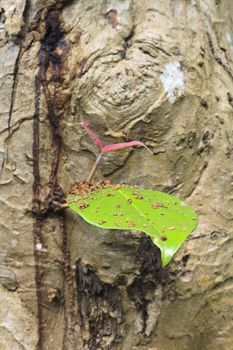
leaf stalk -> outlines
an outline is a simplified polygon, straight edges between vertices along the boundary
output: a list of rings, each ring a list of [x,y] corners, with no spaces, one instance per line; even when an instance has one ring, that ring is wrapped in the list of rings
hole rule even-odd
[[[98,155],[89,175],[87,179],[87,182],[91,183],[92,180],[94,176],[98,165],[102,156],[102,154],[101,154],[99,155]]]

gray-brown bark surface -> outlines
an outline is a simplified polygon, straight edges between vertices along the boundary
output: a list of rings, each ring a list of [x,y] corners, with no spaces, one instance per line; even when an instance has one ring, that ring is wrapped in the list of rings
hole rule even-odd
[[[0,83],[1,89],[0,112],[1,245],[0,258],[0,349],[9,350],[96,349],[149,350],[233,350],[232,292],[233,248],[233,6],[232,0],[165,0],[161,1],[117,0],[76,0],[70,1],[48,0],[0,0]],[[199,214],[199,226],[182,247],[168,268],[161,269],[159,252],[144,235],[138,236],[129,232],[99,230],[90,226],[68,211],[58,209],[71,182],[86,180],[98,151],[79,127],[82,117],[90,123],[92,128],[107,142],[120,142],[124,140],[142,140],[153,152],[153,156],[141,149],[120,151],[104,157],[97,172],[95,180],[106,178],[115,183],[123,182],[173,193],[192,205]]]

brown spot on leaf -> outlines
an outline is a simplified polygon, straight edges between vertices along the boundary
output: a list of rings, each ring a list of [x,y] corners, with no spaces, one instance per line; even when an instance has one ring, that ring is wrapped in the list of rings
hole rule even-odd
[[[81,202],[79,205],[80,210],[81,209],[84,209],[88,207],[89,205],[89,204]]]
[[[132,221],[128,221],[128,225],[126,226],[130,227],[134,227],[135,225],[136,224]]]
[[[131,198],[130,200],[129,198],[127,201],[128,204],[131,204],[132,202]]]
[[[114,207],[119,208],[122,206],[119,204],[118,204]]]
[[[157,207],[162,208],[168,208],[168,207],[165,203],[157,202],[156,203]]]
[[[107,180],[105,180],[101,182],[96,184],[92,184],[87,182],[75,182],[71,184],[69,192],[71,194],[75,194],[81,196],[83,199],[84,197],[85,196],[89,196],[90,194],[98,192],[98,190],[108,188],[115,188],[115,186],[111,186],[109,181]]]
[[[139,194],[134,197],[137,199],[143,199],[143,196]]]
[[[163,235],[162,234],[161,239],[162,241],[166,241],[167,240],[167,236]]]
[[[153,202],[155,203],[152,203],[152,208],[156,209],[156,208],[160,207],[159,206],[157,202]]]
[[[105,223],[107,222],[105,221],[104,221],[102,218],[99,222],[100,226],[101,225]]]

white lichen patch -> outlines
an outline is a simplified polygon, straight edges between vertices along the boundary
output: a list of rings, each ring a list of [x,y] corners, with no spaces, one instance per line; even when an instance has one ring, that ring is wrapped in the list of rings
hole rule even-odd
[[[5,30],[5,25],[2,23],[0,23],[0,32],[4,32]]]
[[[231,35],[228,31],[225,35],[226,41],[231,44],[232,44],[232,40]]]
[[[41,249],[42,251],[43,247],[42,243],[36,243],[36,250],[40,251]]]
[[[16,239],[12,239],[11,242],[12,246],[15,247],[17,246],[18,242]]]
[[[233,42],[231,34],[228,32],[226,32],[225,37],[226,41],[229,46],[230,50],[233,51]]]
[[[171,103],[175,102],[176,98],[182,95],[183,91],[184,91],[185,81],[184,74],[181,68],[181,66],[179,62],[172,62],[174,63],[169,63],[165,65],[165,68],[163,73],[161,74],[160,79],[161,80],[169,101]]]

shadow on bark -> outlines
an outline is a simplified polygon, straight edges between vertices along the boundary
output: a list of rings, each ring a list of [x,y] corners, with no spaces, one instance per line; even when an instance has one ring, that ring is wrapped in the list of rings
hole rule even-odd
[[[78,260],[76,266],[76,283],[78,303],[78,313],[84,348],[92,350],[101,349],[121,349],[121,344],[125,342],[129,330],[133,328],[133,333],[138,333],[138,339],[144,339],[143,342],[149,343],[153,332],[148,332],[147,328],[149,319],[149,307],[151,303],[155,302],[156,290],[167,280],[167,270],[162,269],[160,250],[154,245],[150,239],[142,236],[135,259],[136,264],[139,264],[139,268],[133,277],[123,273],[117,276],[112,284],[101,280],[95,267],[85,263],[82,259]],[[139,319],[140,321],[140,328],[133,322]],[[159,307],[161,296],[159,292],[158,301],[158,307]]]

